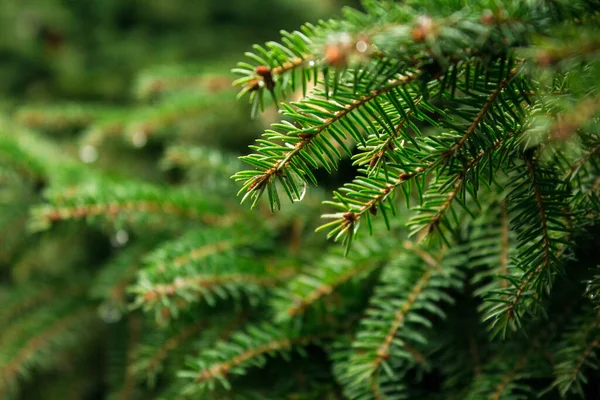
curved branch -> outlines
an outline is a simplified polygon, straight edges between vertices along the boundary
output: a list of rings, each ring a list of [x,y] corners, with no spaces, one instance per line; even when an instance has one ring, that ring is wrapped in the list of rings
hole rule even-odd
[[[530,347],[519,359],[514,366],[495,389],[493,393],[491,394],[490,399],[495,400],[500,400],[502,395],[510,383],[514,378],[519,371],[524,367],[532,351],[532,347]]]
[[[29,339],[22,347],[0,370],[4,376],[4,381],[7,382],[15,377],[18,373],[21,366],[25,363],[38,351],[48,344],[49,341],[54,337],[62,332],[71,328],[73,324],[80,320],[82,316],[86,314],[93,315],[95,310],[87,305],[79,310],[55,321],[48,329],[43,330],[40,334]],[[0,394],[3,388],[2,380],[0,380]]]
[[[197,333],[206,326],[206,322],[203,321],[197,322],[186,327],[163,343],[157,350],[155,354],[148,363],[146,370],[150,373],[154,373],[154,371],[159,364],[166,359],[169,353],[193,335]]]
[[[83,219],[88,217],[107,216],[115,216],[121,214],[134,214],[138,213],[151,214],[164,214],[180,217],[197,219],[206,223],[221,225],[228,225],[234,222],[232,216],[217,216],[199,212],[193,208],[184,208],[176,204],[162,201],[140,200],[132,200],[124,203],[114,202],[65,206],[61,207],[47,206],[42,208],[38,208],[35,217],[42,224],[47,224],[60,221],[74,219]]]
[[[219,242],[206,244],[193,249],[170,260],[169,263],[164,262],[155,267],[157,271],[166,271],[169,265],[177,269],[184,265],[207,257],[211,255],[225,251],[230,249],[240,243],[233,240],[225,240]]]
[[[269,343],[253,348],[249,349],[227,361],[215,364],[199,373],[195,380],[198,382],[208,381],[217,377],[223,377],[227,375],[230,370],[238,366],[251,359],[273,351],[288,350],[297,345],[307,345],[318,338],[313,335],[309,336],[304,336],[293,339],[289,339],[287,338],[273,341]]]
[[[465,133],[457,143],[441,154],[442,158],[439,162],[442,162],[454,155],[463,147],[466,142],[475,131],[478,126],[483,120],[487,114],[492,108],[497,98],[506,87],[512,78],[516,73],[516,71],[512,71],[509,75],[503,79],[494,91],[489,96],[486,102],[465,132]]]
[[[297,142],[294,147],[282,155],[280,159],[272,165],[272,167],[264,171],[261,175],[255,175],[247,189],[248,192],[261,190],[273,177],[281,173],[281,171],[290,161],[294,157],[311,144],[313,140],[335,123],[341,120],[353,111],[384,94],[390,92],[398,87],[414,81],[419,75],[415,73],[408,72],[403,76],[394,80],[389,81],[385,87],[371,91],[369,95],[363,96],[358,99],[354,99],[351,103],[346,105],[343,109],[334,112],[333,116],[323,121],[321,125],[307,129],[303,129],[299,135],[303,140]]]
[[[298,298],[291,307],[286,310],[286,314],[291,317],[303,313],[306,309],[308,307],[323,297],[327,296],[333,292],[338,286],[340,286],[362,272],[372,268],[373,264],[372,262],[368,262],[357,265],[355,268],[350,269],[339,276],[338,278],[331,282],[322,285],[307,295],[301,298]]]
[[[179,290],[189,290],[200,291],[204,289],[210,289],[219,285],[235,284],[244,285],[255,285],[265,287],[273,286],[280,282],[281,277],[265,277],[252,274],[235,273],[215,276],[203,276],[177,277],[172,283],[160,284],[149,290],[145,291],[142,295],[145,301],[149,303],[160,302],[160,298],[176,296]]]
[[[500,274],[504,276],[508,274],[509,250],[510,250],[509,243],[509,220],[508,216],[507,205],[505,201],[501,201],[501,240],[500,263]],[[506,288],[508,284],[507,280],[503,279],[501,282],[501,287]]]
[[[551,252],[550,237],[548,229],[548,222],[545,212],[544,199],[540,188],[535,176],[535,166],[532,157],[526,156],[524,158],[528,169],[532,178],[532,185],[539,214],[542,233],[543,253],[544,255],[542,263],[539,264],[533,272],[529,272],[526,277],[521,283],[518,288],[515,296],[508,306],[508,314],[509,318],[514,318],[515,310],[527,286],[531,280],[539,275],[544,270],[550,267],[551,259]]]

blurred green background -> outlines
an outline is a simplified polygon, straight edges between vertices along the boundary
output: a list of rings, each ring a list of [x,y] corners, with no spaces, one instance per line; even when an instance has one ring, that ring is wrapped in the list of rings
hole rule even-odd
[[[333,15],[346,0],[95,0],[3,0],[0,9],[0,93],[4,98],[33,100],[72,99],[83,100],[124,101],[128,100],[131,80],[138,71],[155,65],[188,62],[219,65],[231,67],[253,43],[279,39],[279,29],[295,29],[302,23]]]
[[[1,0],[0,5],[0,135],[39,156],[50,176],[31,183],[20,177],[0,183],[0,302],[20,301],[16,293],[25,292],[39,284],[59,288],[48,302],[50,309],[55,302],[77,300],[74,295],[61,289],[64,282],[78,287],[77,295],[97,306],[100,321],[106,304],[124,315],[118,323],[81,327],[94,338],[90,342],[84,334],[72,343],[68,340],[52,352],[35,354],[39,359],[24,368],[29,379],[16,379],[11,368],[7,387],[0,380],[0,399],[12,392],[13,379],[19,382],[14,399],[86,399],[127,398],[127,375],[122,371],[127,361],[127,298],[124,284],[114,288],[102,281],[105,263],[123,247],[114,239],[121,231],[110,223],[90,230],[82,224],[62,224],[46,232],[27,233],[31,206],[40,203],[43,196],[71,196],[70,187],[88,188],[98,184],[98,197],[104,195],[102,183],[112,178],[198,189],[198,182],[228,203],[237,204],[235,184],[228,178],[239,165],[184,152],[197,146],[229,151],[234,160],[260,132],[275,112],[266,113],[266,120],[250,122],[248,104],[236,101],[231,70],[253,44],[281,38],[278,31],[298,29],[302,23],[335,16],[343,5],[356,5],[359,1],[339,0]],[[33,338],[45,327],[35,319],[44,312],[45,304],[40,304],[41,312],[21,315],[2,329],[10,334],[31,325]],[[9,367],[2,364],[3,354],[8,359],[21,351],[17,334],[12,343],[0,336],[0,373]],[[145,244],[142,238],[147,234],[151,245],[164,238],[142,229],[128,231],[128,246]],[[209,168],[220,177],[211,182],[200,172]],[[116,264],[113,269],[130,280],[134,276]],[[61,316],[50,311],[50,320],[59,321]],[[47,195],[47,188],[59,188]],[[88,300],[90,290],[94,299]]]

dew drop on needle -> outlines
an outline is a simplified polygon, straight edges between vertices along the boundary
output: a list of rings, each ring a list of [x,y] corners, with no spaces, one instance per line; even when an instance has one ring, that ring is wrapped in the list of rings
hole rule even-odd
[[[297,202],[302,201],[305,195],[307,190],[307,186],[306,181],[302,178],[294,171],[290,171],[284,176],[289,182],[290,189],[292,200],[293,202]],[[297,191],[293,189],[296,187]]]

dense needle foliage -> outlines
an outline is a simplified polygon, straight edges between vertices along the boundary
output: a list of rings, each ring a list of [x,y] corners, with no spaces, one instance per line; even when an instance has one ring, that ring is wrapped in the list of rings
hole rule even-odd
[[[87,95],[112,100],[106,104],[11,104],[0,128],[0,282],[0,394],[1,398],[240,399],[472,399],[599,398],[600,296],[600,126],[600,4],[595,0],[409,0],[405,1],[363,0],[360,9],[345,9],[339,18],[281,32],[281,40],[255,46],[233,70],[239,98],[248,99],[252,123],[234,102],[229,77],[203,67],[150,68],[139,75],[134,89],[141,106],[117,106],[118,96],[94,90]],[[268,125],[247,156],[236,156],[262,125]],[[62,41],[45,31],[46,46],[53,52]]]

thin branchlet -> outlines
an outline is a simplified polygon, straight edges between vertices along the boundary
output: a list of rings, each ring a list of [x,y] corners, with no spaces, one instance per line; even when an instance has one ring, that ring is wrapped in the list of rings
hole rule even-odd
[[[145,368],[147,372],[152,373],[156,371],[158,365],[163,362],[172,351],[194,335],[198,334],[200,330],[206,328],[207,324],[205,321],[201,321],[190,324],[168,339],[157,349]]]
[[[507,307],[508,315],[510,318],[514,317],[516,308],[524,292],[531,280],[538,276],[541,272],[550,267],[552,257],[551,252],[550,234],[548,228],[548,223],[544,203],[544,198],[539,184],[536,180],[536,168],[534,158],[526,156],[524,158],[529,172],[531,176],[532,186],[539,215],[541,227],[542,241],[543,260],[534,270],[527,273],[519,285],[514,297]]]
[[[501,207],[501,213],[500,217],[501,221],[500,260],[500,267],[499,271],[502,276],[506,276],[508,273],[509,251],[510,251],[509,242],[509,219],[506,202],[502,201],[500,205]],[[501,282],[501,286],[505,289],[508,285],[508,281],[504,279]]]
[[[373,360],[371,370],[373,371],[371,385],[374,397],[376,398],[380,397],[379,393],[378,372],[383,362],[390,357],[390,348],[394,340],[399,329],[403,326],[405,319],[429,283],[435,271],[439,271],[442,267],[439,261],[435,260],[429,253],[415,246],[410,242],[406,241],[403,245],[405,249],[415,254],[423,260],[430,268],[425,270],[408,295],[400,310],[395,313],[393,321],[385,336],[383,343],[376,349],[376,358]]]
[[[85,306],[57,320],[49,327],[40,332],[39,335],[30,338],[10,360],[4,364],[0,370],[0,374],[3,375],[4,381],[8,382],[14,379],[21,369],[23,365],[37,352],[41,350],[44,346],[48,345],[51,340],[65,331],[73,328],[73,325],[79,322],[83,317],[93,315],[94,309],[87,306]],[[2,391],[2,380],[0,380],[0,394]]]
[[[530,347],[517,361],[507,374],[506,374],[490,396],[490,399],[495,400],[500,400],[508,386],[515,377],[525,366],[528,360],[531,355],[533,347]]]
[[[366,263],[362,263],[338,276],[335,280],[326,284],[320,286],[305,296],[296,300],[293,305],[286,310],[286,314],[291,317],[295,316],[304,312],[310,305],[315,303],[320,299],[331,294],[337,287],[347,282],[359,274],[371,268],[373,263],[367,261]]]
[[[165,271],[173,269],[178,269],[185,265],[210,256],[211,255],[223,252],[230,249],[238,243],[233,240],[224,240],[219,242],[207,244],[193,249],[176,257],[168,263],[162,263],[156,266],[156,271]]]
[[[305,137],[303,140],[297,142],[292,149],[285,153],[274,163],[272,167],[266,170],[261,174],[254,177],[252,182],[248,187],[247,191],[255,191],[263,188],[263,186],[270,183],[272,178],[280,173],[290,161],[294,157],[311,144],[314,139],[320,134],[324,132],[333,124],[341,120],[355,110],[369,102],[399,87],[415,80],[419,76],[418,73],[413,73],[407,72],[404,76],[390,81],[387,85],[379,89],[372,90],[369,94],[353,100],[351,104],[346,105],[343,109],[335,112],[333,117],[327,118],[318,126],[311,130],[310,136]]]
[[[201,382],[214,379],[217,377],[225,377],[231,369],[259,356],[276,351],[281,351],[290,350],[293,346],[306,345],[318,339],[318,338],[312,335],[303,336],[292,339],[285,338],[272,341],[263,345],[248,349],[240,354],[234,357],[229,360],[214,364],[200,372],[196,378],[196,382]]]

